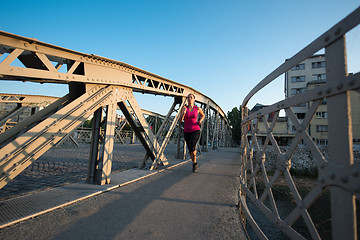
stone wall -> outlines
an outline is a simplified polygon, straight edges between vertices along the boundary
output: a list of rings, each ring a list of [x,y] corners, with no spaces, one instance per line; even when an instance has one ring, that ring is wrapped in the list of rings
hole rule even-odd
[[[291,168],[295,170],[305,170],[314,171],[317,167],[317,163],[309,149],[305,147],[298,146],[293,155],[291,162]],[[276,170],[276,167],[279,162],[278,157],[274,151],[273,146],[268,146],[266,150],[266,157],[265,166],[268,171],[272,171]],[[355,163],[360,164],[360,145],[354,145],[354,159]],[[319,149],[327,160],[328,158],[328,146],[319,147]],[[255,152],[255,158],[254,162],[260,161],[260,156]],[[283,147],[280,147],[281,152],[285,152],[287,148]]]

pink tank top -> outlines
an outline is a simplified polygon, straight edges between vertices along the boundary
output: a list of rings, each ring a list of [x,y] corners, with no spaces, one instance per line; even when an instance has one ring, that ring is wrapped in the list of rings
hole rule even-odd
[[[198,107],[196,106],[194,106],[193,111],[190,111],[188,107],[186,107],[187,109],[187,111],[184,118],[185,122],[184,127],[184,132],[188,133],[193,132],[201,129],[197,122],[198,114]]]

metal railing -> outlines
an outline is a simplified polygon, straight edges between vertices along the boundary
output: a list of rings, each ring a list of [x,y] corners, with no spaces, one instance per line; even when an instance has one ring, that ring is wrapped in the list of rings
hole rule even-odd
[[[66,139],[65,139],[64,143],[75,143],[76,145],[82,143],[90,144],[91,143],[92,135],[92,129],[90,128],[78,128]],[[134,135],[134,131],[120,130],[115,129],[114,132],[114,143],[123,143],[121,144],[128,143],[132,143],[132,142]],[[105,130],[101,128],[100,135],[103,139],[104,138]]]
[[[360,198],[360,163],[354,163],[351,104],[349,99],[351,93],[360,94],[360,73],[349,75],[347,71],[345,34],[355,27],[360,24],[360,7],[353,12],[298,53],[286,61],[253,88],[245,98],[242,104],[242,129],[239,204],[243,222],[249,223],[253,230],[260,239],[269,239],[269,231],[264,230],[261,223],[255,219],[257,214],[262,214],[272,226],[271,233],[277,229],[291,239],[327,239],[331,237],[335,239],[357,239],[358,231],[356,205]],[[291,97],[249,114],[247,107],[249,100],[258,92],[278,77],[325,47],[327,82],[313,89]],[[292,159],[300,143],[306,146],[312,158],[316,161],[316,169],[319,176],[304,188],[294,176],[292,170]],[[326,156],[313,141],[309,134],[308,129],[310,122],[323,99],[327,99],[328,123],[328,152]],[[280,147],[274,136],[273,131],[279,117],[280,110],[284,110],[288,119],[293,123],[296,129],[293,140],[289,146],[285,148]],[[309,107],[304,119],[299,120],[292,109],[298,104],[308,103]],[[256,135],[259,124],[264,124],[267,131],[267,135],[264,145],[259,144]],[[267,169],[270,158],[268,153],[270,149],[275,155],[272,172]],[[325,211],[323,215],[330,214],[326,217],[327,225],[322,223],[315,219]],[[275,113],[273,120],[269,122],[266,116],[271,113]]]

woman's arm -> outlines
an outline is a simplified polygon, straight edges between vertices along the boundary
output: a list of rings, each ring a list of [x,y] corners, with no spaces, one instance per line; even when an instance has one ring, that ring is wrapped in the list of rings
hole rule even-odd
[[[186,112],[187,111],[186,106],[184,106],[181,111],[181,116],[180,114],[179,122],[182,122],[184,119]]]
[[[200,107],[199,109],[198,107],[198,112],[200,115],[201,116],[199,122],[198,120],[199,125],[201,125],[205,117],[205,115]]]

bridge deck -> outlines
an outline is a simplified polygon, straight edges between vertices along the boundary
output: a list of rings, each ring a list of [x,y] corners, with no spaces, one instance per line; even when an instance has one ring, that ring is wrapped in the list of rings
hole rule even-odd
[[[222,239],[245,239],[236,207],[236,199],[237,185],[236,178],[240,166],[238,149],[224,149],[202,155],[199,159],[199,171],[195,174],[191,172],[191,164],[187,162],[174,163],[165,169],[152,172],[137,170],[131,170],[112,174],[112,185],[100,186],[84,184],[73,184],[28,196],[5,201],[0,203],[1,219],[1,226],[11,225],[0,230],[0,239],[75,239],[93,238],[98,239]],[[40,215],[17,224],[8,224],[21,219],[26,219],[36,215]],[[55,208],[60,208],[44,214],[39,214]],[[145,178],[139,182],[135,180]]]

